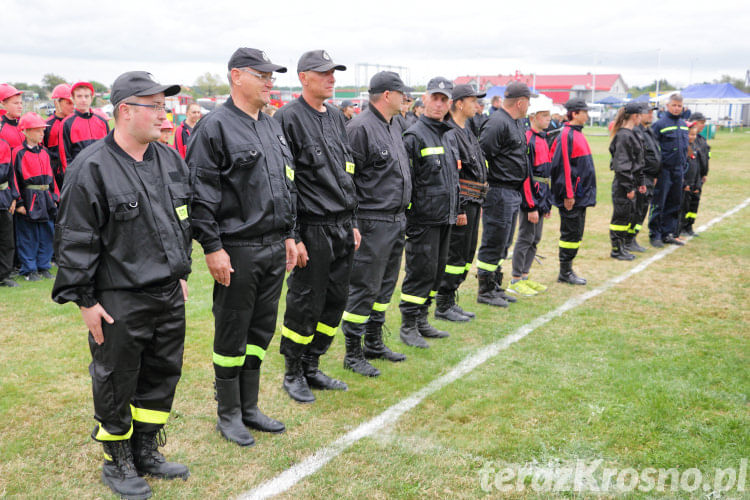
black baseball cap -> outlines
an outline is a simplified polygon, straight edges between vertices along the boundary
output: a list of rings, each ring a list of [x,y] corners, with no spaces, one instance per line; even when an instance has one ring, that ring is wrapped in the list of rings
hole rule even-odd
[[[350,100],[345,100],[341,102],[340,107],[340,108],[353,107],[357,107],[357,105]]]
[[[697,121],[706,121],[707,119],[703,114],[699,112],[691,113],[690,120],[694,122]]]
[[[564,104],[565,108],[569,111],[581,111],[589,109],[584,99],[580,98],[572,98]]]
[[[262,72],[274,72],[283,73],[287,72],[287,68],[279,65],[273,64],[264,51],[252,48],[240,47],[233,53],[228,62],[228,70],[235,68],[244,68],[249,67]]]
[[[424,107],[424,103],[423,103],[422,99],[419,98],[414,101],[414,107]]]
[[[443,77],[436,77],[431,79],[428,83],[427,87],[426,94],[441,93],[445,95],[449,98],[452,98],[453,83],[449,80]]]
[[[130,71],[118,76],[112,86],[110,94],[110,101],[113,106],[118,104],[126,98],[134,96],[148,96],[163,93],[167,96],[172,96],[178,94],[182,88],[178,85],[163,85],[157,82],[152,74],[145,71]]]
[[[660,109],[658,107],[658,106],[650,104],[651,103],[645,102],[642,105],[641,114],[649,113],[649,112]]]
[[[414,90],[410,87],[406,86],[397,73],[390,71],[382,71],[375,74],[370,81],[370,87],[368,91],[371,94],[379,94],[388,91],[397,91],[406,94]]]
[[[624,112],[628,114],[639,114],[643,112],[644,108],[643,103],[637,102],[628,102],[624,107]]]
[[[471,85],[465,84],[457,85],[453,88],[452,95],[454,100],[462,99],[468,97],[473,97],[482,98],[486,96],[486,92],[478,93]]]
[[[308,71],[322,72],[326,72],[332,69],[343,71],[346,71],[346,66],[333,62],[329,54],[324,50],[314,50],[303,53],[299,60],[297,67],[297,73]]]
[[[538,97],[538,94],[532,93],[530,89],[526,84],[522,82],[515,81],[510,83],[506,86],[504,96],[505,98],[534,97]]]

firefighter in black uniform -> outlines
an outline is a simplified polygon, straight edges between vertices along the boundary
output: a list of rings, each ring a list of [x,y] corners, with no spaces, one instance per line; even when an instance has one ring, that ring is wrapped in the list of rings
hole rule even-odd
[[[706,138],[701,133],[705,126],[706,122],[706,118],[701,112],[696,112],[691,115],[691,119],[697,129],[697,135],[695,139],[694,149],[698,160],[700,177],[696,185],[697,191],[693,193],[688,209],[685,215],[685,223],[682,229],[685,234],[689,236],[694,236],[693,225],[697,217],[698,210],[702,192],[702,188],[706,181],[709,169],[709,162],[711,154],[711,149]]]
[[[411,196],[411,176],[408,157],[403,143],[401,126],[396,120],[406,93],[410,91],[396,73],[383,70],[372,77],[369,90],[369,107],[345,125],[353,152],[355,165],[355,181],[359,203],[357,214],[357,222],[362,238],[362,245],[356,253],[350,281],[348,302],[343,317],[342,328],[346,341],[346,354],[343,366],[365,376],[377,376],[381,373],[365,358],[384,358],[391,361],[404,361],[405,355],[391,351],[382,341],[382,331],[386,311],[396,284],[401,265],[406,225],[405,211]],[[364,352],[361,344],[364,335]]]
[[[651,126],[654,108],[649,105],[644,105],[641,111],[641,123],[633,128],[642,145],[644,158],[643,176],[646,188],[645,192],[636,191],[634,216],[631,222],[625,247],[629,252],[645,252],[646,248],[640,245],[636,238],[642,227],[652,201],[654,188],[661,166],[661,152],[653,130]]]
[[[260,110],[269,102],[274,79],[272,72],[285,72],[286,68],[272,63],[263,51],[250,48],[238,48],[228,62],[231,95],[227,102],[200,120],[193,131],[187,153],[193,191],[191,224],[195,239],[203,246],[209,271],[214,278],[213,305],[215,332],[213,352],[218,416],[217,429],[225,438],[242,446],[252,445],[255,441],[244,425],[263,432],[284,432],[283,424],[264,415],[257,406],[261,364],[276,327],[277,313],[285,269],[290,271],[296,261],[296,246],[294,240],[295,199],[293,161],[280,125]]]
[[[452,127],[443,120],[449,109],[453,84],[441,76],[429,80],[424,98],[425,112],[404,134],[404,142],[411,163],[412,189],[411,202],[407,210],[406,247],[406,274],[403,281],[400,308],[402,315],[401,340],[408,345],[421,348],[430,347],[424,337],[437,338],[447,337],[449,333],[435,329],[428,321],[428,309],[432,299],[436,294],[447,262],[451,228],[457,221],[458,205],[458,144]]]
[[[612,139],[609,148],[611,156],[610,168],[614,171],[612,186],[612,197],[613,211],[609,227],[609,231],[612,248],[610,256],[618,260],[630,261],[636,257],[626,249],[626,243],[629,238],[632,221],[634,217],[636,190],[641,194],[645,194],[647,190],[645,182],[643,146],[634,129],[640,124],[642,107],[640,103],[630,102],[618,111],[613,126],[611,134]]]
[[[515,298],[505,294],[501,287],[503,276],[501,267],[511,245],[522,196],[526,198],[527,205],[533,209],[535,205],[530,192],[524,192],[523,185],[527,179],[531,182],[533,175],[528,159],[525,131],[523,119],[526,115],[531,97],[538,97],[523,82],[512,82],[506,88],[502,106],[492,114],[482,128],[480,136],[480,143],[488,161],[488,173],[489,191],[483,207],[483,230],[482,241],[477,258],[479,287],[477,302],[506,308],[509,302],[516,302]],[[538,223],[538,212],[531,212],[535,219],[529,222]]]
[[[452,92],[453,100],[451,107],[450,118],[446,121],[454,128],[458,146],[460,166],[459,170],[460,200],[456,226],[452,226],[448,259],[436,298],[435,318],[453,321],[468,321],[474,318],[475,314],[461,308],[456,302],[457,289],[465,279],[472,265],[477,245],[481,206],[488,189],[485,159],[477,137],[470,127],[470,122],[475,116],[477,112],[476,100],[487,94],[478,93],[469,85],[456,85]]]
[[[89,345],[93,360],[90,366],[96,424],[91,437],[103,443],[105,458],[102,479],[113,491],[126,498],[149,498],[152,490],[140,475],[186,479],[190,473],[185,465],[167,462],[156,447],[165,443],[162,429],[168,418],[181,371],[185,332],[186,281],[190,268],[189,188],[187,166],[174,150],[157,142],[165,115],[164,97],[177,94],[181,87],[159,85],[148,72],[136,71],[120,75],[112,86],[111,101],[114,106],[115,130],[82,152],[68,168],[57,219],[55,247],[59,268],[51,296],[57,303],[76,302],[89,332]]]
[[[327,375],[319,369],[319,358],[328,350],[339,324],[346,305],[354,251],[359,247],[360,237],[356,224],[357,195],[353,178],[355,165],[345,128],[344,117],[338,109],[324,102],[334,93],[334,70],[346,70],[345,66],[334,63],[325,50],[315,50],[304,53],[298,62],[297,70],[303,89],[301,97],[281,108],[273,117],[279,120],[295,161],[295,182],[298,193],[297,204],[298,230],[295,235],[298,251],[297,266],[289,277],[280,350],[286,361],[284,388],[293,399],[300,402],[313,402],[315,398],[310,389],[347,390],[346,384]]]

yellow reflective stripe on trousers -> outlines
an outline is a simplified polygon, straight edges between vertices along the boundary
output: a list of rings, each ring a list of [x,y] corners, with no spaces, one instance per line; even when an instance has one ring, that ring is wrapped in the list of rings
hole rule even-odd
[[[401,299],[402,301],[421,305],[425,304],[427,298],[424,298],[411,295],[402,293],[401,295]]]
[[[355,163],[350,162],[346,162],[345,165],[346,172],[353,174],[355,173]]]
[[[697,218],[697,213],[691,212],[689,212],[685,214],[685,218],[690,218],[694,219]]]
[[[243,366],[245,359],[245,355],[237,356],[225,356],[218,354],[214,352],[212,356],[213,363],[219,366],[224,367],[230,367]]]
[[[470,262],[465,265],[465,270],[466,272],[470,271],[471,267],[472,267],[472,263]]]
[[[383,312],[386,311],[389,305],[388,303],[381,303],[375,302],[373,305],[373,311]]]
[[[436,296],[437,292],[436,290],[431,290],[433,291],[430,291],[429,297],[431,297],[431,298]]]
[[[329,336],[334,336],[336,332],[336,328],[334,325],[333,327],[325,324],[321,322],[318,322],[317,325],[316,330],[319,332]]]
[[[166,424],[169,416],[169,412],[139,408],[132,405],[130,407],[133,420],[145,423],[156,424]]]
[[[266,351],[261,347],[256,345],[248,344],[246,347],[246,356],[255,356],[262,361],[264,358]]]
[[[359,324],[365,323],[370,317],[365,315],[360,315],[344,311],[342,319],[349,322]]]
[[[671,127],[667,127],[660,130],[660,133],[663,133],[674,130],[676,130],[679,128],[676,126],[669,126]]]
[[[285,165],[286,176],[292,181],[294,181],[294,176],[295,172],[289,165]]]
[[[122,435],[111,434],[104,429],[101,423],[98,423],[98,428],[97,432],[94,437],[95,440],[100,441],[121,441],[128,440],[132,436],[133,430],[133,426],[131,421],[131,425],[129,430],[126,434]]]
[[[560,240],[559,243],[559,247],[561,248],[576,249],[580,247],[581,243],[581,241],[575,242],[569,242]]]
[[[308,344],[313,340],[313,335],[303,336],[284,326],[282,326],[281,334],[285,337],[298,344]]]
[[[438,147],[429,147],[421,149],[420,153],[422,157],[433,155],[437,155],[444,154],[444,147],[440,146]]]
[[[495,265],[483,262],[479,260],[477,260],[477,268],[481,270],[492,272],[494,272],[498,267],[499,266],[495,264]]]
[[[630,224],[626,225],[621,225],[609,224],[609,229],[613,231],[626,231],[630,228]]]
[[[465,268],[464,266],[460,266],[446,265],[445,272],[445,273],[450,274],[457,275],[461,275],[465,272]]]

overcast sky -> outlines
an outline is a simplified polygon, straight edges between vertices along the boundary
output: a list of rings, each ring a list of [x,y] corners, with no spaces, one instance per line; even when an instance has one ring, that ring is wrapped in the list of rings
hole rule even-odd
[[[56,73],[71,81],[94,79],[109,85],[123,71],[146,69],[164,83],[192,84],[204,72],[225,74],[228,57],[239,46],[262,48],[274,62],[288,66],[291,72],[278,77],[277,86],[297,85],[295,66],[301,52],[324,47],[335,61],[347,65],[349,71],[337,73],[338,85],[355,84],[357,63],[366,63],[406,67],[403,76],[415,86],[438,74],[452,79],[465,74],[508,74],[517,71],[530,74],[621,73],[627,85],[644,85],[658,76],[684,85],[716,79],[725,73],[741,79],[750,67],[750,4],[743,1],[712,0],[701,2],[663,0],[597,1],[556,0],[479,2],[386,0],[379,2],[289,0],[269,2],[222,0],[127,0],[120,2],[72,0],[2,0],[3,43],[0,49],[0,80],[39,83],[44,73]],[[359,82],[365,84],[365,70],[360,67]]]

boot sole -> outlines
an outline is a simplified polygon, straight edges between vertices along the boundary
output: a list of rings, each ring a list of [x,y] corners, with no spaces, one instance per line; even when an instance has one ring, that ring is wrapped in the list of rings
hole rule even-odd
[[[243,424],[247,427],[256,431],[268,433],[273,434],[282,434],[286,432],[286,427],[285,427],[280,430],[273,430],[261,428],[243,421]]]
[[[436,313],[434,316],[436,319],[454,322],[467,322],[471,320],[472,319],[468,316],[464,316],[462,314],[460,319],[456,319],[448,317],[444,315],[441,315]]]
[[[291,395],[288,390],[284,387],[283,387],[285,391],[289,396],[291,399],[299,403],[304,404],[309,404],[315,402],[315,398],[313,395],[312,399],[306,400],[304,400],[298,399]]]
[[[390,362],[397,363],[402,362],[406,360],[406,356],[405,356],[401,359],[390,359],[384,354],[369,354],[365,353],[364,355],[366,359],[370,360],[377,359],[383,359]]]
[[[242,447],[249,447],[254,446],[255,442],[254,438],[253,437],[252,441],[247,444],[243,444],[233,440],[226,436],[217,424],[216,429],[218,431],[222,438],[232,443]]]
[[[149,477],[157,479],[171,480],[176,479],[181,479],[185,481],[190,477],[190,473],[171,475],[167,474],[154,474],[146,472],[142,473],[139,470],[138,475],[142,477]]]
[[[135,495],[126,495],[117,491],[111,483],[107,479],[103,472],[102,474],[102,482],[112,491],[121,498],[129,500],[145,500],[151,498],[153,494],[152,490],[146,493]]]
[[[497,307],[507,308],[510,305],[507,302],[499,304],[498,303],[494,303],[488,300],[487,301],[478,299],[477,303],[489,305]]]

